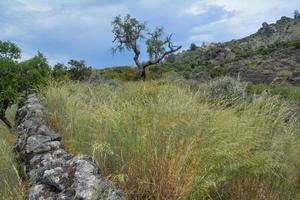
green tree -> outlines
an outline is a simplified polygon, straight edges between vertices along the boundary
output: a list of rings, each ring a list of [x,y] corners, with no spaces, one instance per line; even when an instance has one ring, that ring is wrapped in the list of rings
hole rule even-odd
[[[15,60],[20,58],[21,56],[21,51],[19,47],[17,47],[17,45],[8,41],[1,41],[0,39],[0,59],[4,59],[2,58],[8,59]]]
[[[191,43],[190,47],[190,51],[194,51],[198,48],[197,47],[195,43]]]
[[[68,62],[69,66],[69,70],[68,71],[70,78],[70,79],[75,80],[77,80],[82,81],[91,76],[92,72],[92,68],[87,66],[86,65],[84,60],[78,60],[80,61],[74,60],[73,59]]]
[[[24,94],[27,94],[47,84],[51,74],[51,68],[48,63],[46,58],[42,53],[38,52],[38,54],[32,58],[23,62],[19,63],[19,71],[20,69],[19,76],[20,81],[19,90],[21,91],[26,93]]]
[[[10,106],[16,102],[19,95],[18,84],[18,72],[16,60],[20,58],[21,56],[21,50],[15,44],[8,41],[1,41],[0,39],[0,120],[2,120],[10,130],[12,127],[11,123],[9,121],[5,116],[6,111]]]
[[[54,65],[52,72],[52,76],[55,80],[60,81],[67,80],[68,78],[68,69],[64,64],[58,63]]]
[[[10,130],[12,127],[11,123],[9,121],[5,116],[6,110],[12,105],[16,102],[19,96],[19,92],[18,88],[19,86],[18,77],[17,75],[18,71],[17,64],[13,61],[10,59],[5,58],[1,58],[0,61],[0,120],[2,120]]]
[[[116,16],[112,22],[114,38],[113,42],[117,45],[113,49],[113,54],[120,52],[124,50],[133,51],[134,55],[133,59],[135,63],[139,70],[138,78],[145,80],[146,78],[146,68],[152,65],[157,64],[164,60],[165,57],[181,49],[181,46],[174,46],[172,42],[172,33],[163,39],[162,40],[164,33],[163,28],[157,28],[152,32],[149,31],[145,23],[140,22],[128,14],[123,18],[123,20],[121,16]],[[142,40],[146,40],[145,44],[147,48],[147,52],[149,56],[149,60],[145,62],[140,62],[140,56],[141,52],[138,42]]]
[[[51,69],[47,62],[47,60],[42,53],[39,52],[35,57],[26,61],[19,63],[17,61],[21,56],[21,50],[17,46],[17,45],[8,41],[4,42],[0,41],[0,118],[6,125],[11,130],[12,126],[8,119],[5,116],[6,111],[12,104],[16,103],[21,93],[24,92],[27,94],[34,89],[36,89],[46,84],[48,80],[50,73]]]

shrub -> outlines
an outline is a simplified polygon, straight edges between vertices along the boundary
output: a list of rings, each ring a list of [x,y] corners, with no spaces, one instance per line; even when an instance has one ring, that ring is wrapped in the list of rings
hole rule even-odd
[[[67,67],[64,64],[58,63],[53,67],[52,74],[52,78],[57,81],[67,81],[69,79],[68,75],[68,71]]]
[[[240,102],[245,99],[246,95],[246,84],[239,81],[233,78],[229,77],[223,77],[212,80],[205,85],[204,83],[204,90],[208,99],[208,100],[217,101],[228,104],[229,105],[234,104]]]
[[[78,60],[71,60],[67,63],[69,64],[69,69],[68,71],[70,79],[75,80],[81,81],[85,80],[91,76],[92,72],[92,68],[87,66],[86,65],[84,60],[76,61]]]

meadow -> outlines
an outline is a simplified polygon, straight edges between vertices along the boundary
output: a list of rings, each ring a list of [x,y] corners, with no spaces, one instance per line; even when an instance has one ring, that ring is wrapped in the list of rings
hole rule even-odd
[[[63,135],[63,143],[72,152],[76,154],[89,154],[101,166],[103,174],[123,190],[128,199],[288,199],[299,199],[299,183],[300,152],[299,121],[288,104],[281,98],[277,96],[253,96],[245,98],[239,88],[234,88],[234,95],[216,96],[211,91],[215,84],[204,84],[191,88],[188,84],[178,81],[157,80],[141,82],[127,82],[123,83],[113,82],[94,85],[86,83],[66,82],[54,82],[45,90],[40,93],[46,98],[48,106],[48,123],[56,131]]]

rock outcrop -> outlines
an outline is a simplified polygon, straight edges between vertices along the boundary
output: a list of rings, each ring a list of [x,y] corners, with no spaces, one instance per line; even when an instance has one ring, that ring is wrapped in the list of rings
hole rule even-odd
[[[28,199],[31,200],[87,200],[98,199],[119,200],[124,199],[122,193],[109,182],[102,177],[100,169],[90,156],[75,156],[66,151],[61,142],[61,136],[50,129],[46,124],[44,113],[44,107],[39,98],[35,95],[30,95],[17,112],[16,119],[18,134],[18,138],[15,147],[15,149],[24,165],[30,183],[30,187]]]

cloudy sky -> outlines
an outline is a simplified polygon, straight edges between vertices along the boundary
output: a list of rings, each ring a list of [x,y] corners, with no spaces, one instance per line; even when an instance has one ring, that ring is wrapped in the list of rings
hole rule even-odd
[[[174,42],[188,48],[191,42],[195,43],[224,41],[241,38],[255,32],[263,22],[273,23],[282,16],[292,16],[295,9],[300,9],[300,0],[0,0],[0,40],[9,40],[16,43],[21,47],[24,59],[30,58],[38,51],[44,52],[51,64],[58,62],[66,63],[70,59],[82,59],[92,66],[98,68],[120,65],[133,65],[131,53],[123,53],[113,57],[110,50],[113,46],[112,42],[111,23],[114,16],[128,13],[142,21],[146,21],[150,27],[161,26],[165,28],[165,32],[174,34]]]

